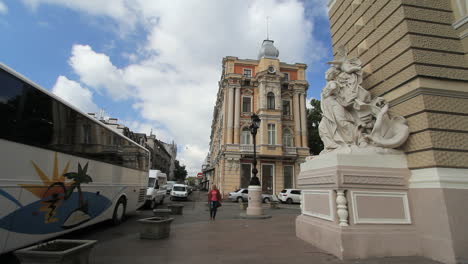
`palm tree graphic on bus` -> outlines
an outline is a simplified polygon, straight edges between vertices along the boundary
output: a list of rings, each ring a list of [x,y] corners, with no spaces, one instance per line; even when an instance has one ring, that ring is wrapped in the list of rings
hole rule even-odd
[[[43,184],[20,184],[21,187],[33,194],[40,199],[25,205],[4,190],[0,190],[0,197],[2,197],[18,206],[17,209],[0,219],[0,227],[15,232],[31,234],[44,234],[58,232],[78,226],[100,215],[112,205],[111,200],[101,194],[99,190],[94,192],[83,190],[82,184],[88,184],[94,181],[88,173],[88,162],[83,166],[78,162],[77,167],[77,171],[69,171],[70,165],[69,160],[60,172],[58,158],[56,153],[54,159],[52,173],[48,175],[33,161],[31,161],[35,171],[41,180]]]

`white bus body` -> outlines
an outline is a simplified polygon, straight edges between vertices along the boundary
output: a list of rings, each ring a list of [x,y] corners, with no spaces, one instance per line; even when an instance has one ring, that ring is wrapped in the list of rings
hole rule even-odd
[[[134,211],[144,203],[148,176],[149,155],[147,150],[128,138],[113,131],[97,120],[82,112],[0,63],[0,117],[3,123],[0,133],[0,208],[0,253],[4,253],[109,219],[119,222],[126,212]]]

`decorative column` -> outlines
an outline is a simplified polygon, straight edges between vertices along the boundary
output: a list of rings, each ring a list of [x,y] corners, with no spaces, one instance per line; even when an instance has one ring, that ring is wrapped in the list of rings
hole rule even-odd
[[[299,95],[297,91],[295,91],[293,97],[294,119],[295,125],[294,133],[295,139],[295,146],[300,147],[302,146],[301,139],[301,132],[300,119],[299,100]]]
[[[228,116],[227,123],[228,121],[227,128],[227,144],[231,144],[234,142],[232,141],[233,135],[233,110],[234,92],[234,88],[228,86],[228,105],[227,103],[228,111]]]
[[[348,226],[348,217],[347,200],[344,193],[344,190],[336,190],[337,195],[336,199],[337,209],[337,213],[339,220],[339,226]]]
[[[240,129],[240,120],[239,122],[240,116],[240,106],[241,102],[240,95],[240,87],[235,87],[235,100],[234,123],[234,144],[239,144],[240,135],[239,137]]]
[[[302,147],[308,147],[307,131],[306,110],[305,101],[306,103],[305,93],[300,93],[300,99],[299,97],[300,102],[301,122],[301,129],[302,143]]]

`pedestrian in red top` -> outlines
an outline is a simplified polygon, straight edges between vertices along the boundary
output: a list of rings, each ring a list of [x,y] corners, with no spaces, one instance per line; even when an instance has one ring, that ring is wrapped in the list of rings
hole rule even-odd
[[[221,206],[221,195],[215,184],[213,184],[211,189],[208,193],[208,199],[210,210],[210,218],[211,220],[215,220],[217,209],[217,208]]]

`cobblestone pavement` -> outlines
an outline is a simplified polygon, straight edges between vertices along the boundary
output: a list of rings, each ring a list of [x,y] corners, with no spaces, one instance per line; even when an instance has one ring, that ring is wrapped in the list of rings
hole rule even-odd
[[[215,221],[210,221],[206,198],[206,193],[194,192],[190,201],[177,202],[184,204],[183,215],[176,215],[171,228],[171,234],[169,238],[160,240],[140,240],[138,236],[138,224],[135,220],[152,216],[152,210],[142,210],[128,216],[125,222],[119,226],[115,227],[105,222],[66,235],[60,238],[87,239],[99,240],[91,253],[90,263],[129,263],[133,264],[142,263],[240,263],[244,262],[257,263],[335,263],[350,264],[354,263],[371,264],[401,264],[405,263],[426,264],[434,264],[439,263],[427,259],[416,257],[383,258],[362,260],[342,261],[331,255],[324,252],[297,238],[295,234],[295,217],[300,214],[299,205],[288,205],[282,204],[280,209],[269,209],[265,207],[265,212],[273,218],[262,220],[246,220],[239,217],[242,211],[237,203],[225,201],[219,211]],[[11,256],[0,258],[0,263],[15,263]]]

